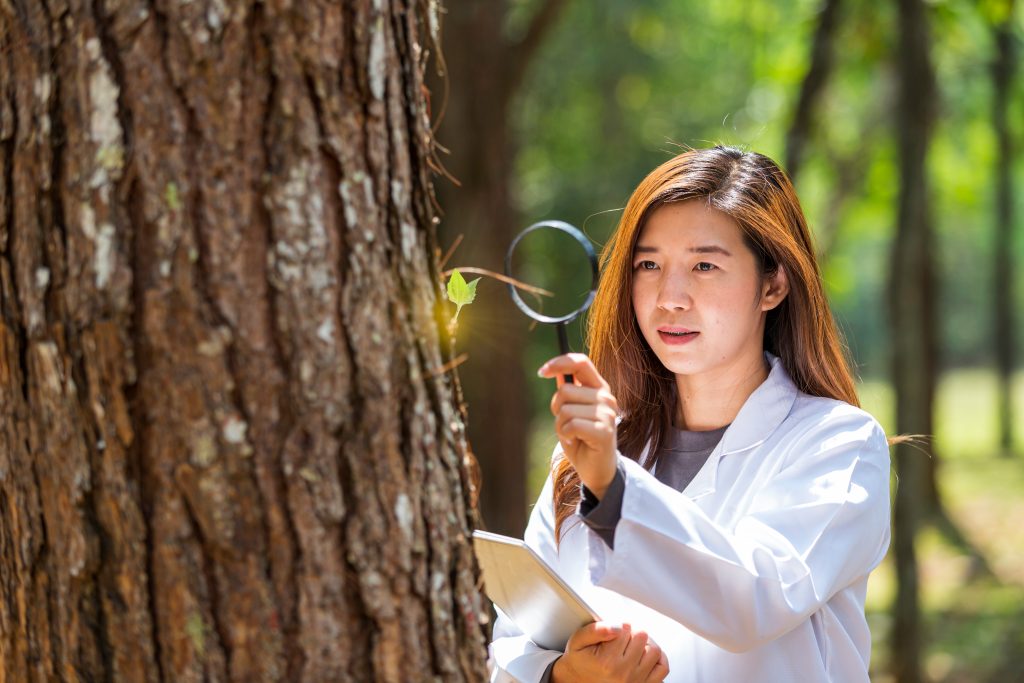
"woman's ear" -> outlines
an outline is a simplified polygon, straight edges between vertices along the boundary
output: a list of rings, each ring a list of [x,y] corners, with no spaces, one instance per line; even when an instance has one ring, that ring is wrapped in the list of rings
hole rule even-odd
[[[762,294],[760,304],[762,311],[767,311],[776,308],[785,298],[788,294],[790,289],[787,275],[781,263],[772,275],[765,279],[762,288]]]

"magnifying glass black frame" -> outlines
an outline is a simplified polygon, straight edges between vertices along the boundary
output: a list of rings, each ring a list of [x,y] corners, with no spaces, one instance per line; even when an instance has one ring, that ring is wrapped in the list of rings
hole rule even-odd
[[[590,262],[592,274],[591,288],[585,301],[580,307],[563,316],[548,316],[537,312],[524,302],[515,285],[508,284],[511,299],[523,313],[536,321],[555,325],[561,354],[569,354],[569,348],[566,330],[568,324],[589,308],[595,297],[599,279],[599,271],[596,253],[589,239],[577,228],[563,221],[555,220],[536,222],[518,234],[510,246],[505,257],[505,274],[512,278],[512,256],[519,242],[527,235],[537,230],[546,228],[558,230],[571,236],[582,246]],[[564,376],[566,383],[573,383],[573,378],[570,373]]]

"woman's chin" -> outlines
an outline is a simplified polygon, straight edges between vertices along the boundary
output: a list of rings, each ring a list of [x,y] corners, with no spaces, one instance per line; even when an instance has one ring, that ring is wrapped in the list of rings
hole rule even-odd
[[[672,354],[672,356],[659,358],[663,366],[675,375],[695,375],[699,374],[706,369],[707,364],[698,358],[681,358],[676,354]]]

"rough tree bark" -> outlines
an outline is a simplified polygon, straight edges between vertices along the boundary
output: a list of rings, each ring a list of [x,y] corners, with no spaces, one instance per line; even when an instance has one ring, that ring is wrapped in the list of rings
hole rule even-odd
[[[928,13],[922,0],[897,0],[899,18],[898,27],[897,68],[899,79],[896,132],[899,151],[900,181],[896,233],[891,256],[890,291],[890,328],[892,332],[893,363],[892,372],[896,395],[896,429],[898,433],[933,434],[932,412],[936,363],[932,231],[926,159],[934,120],[936,82],[929,55]],[[893,551],[898,580],[891,640],[891,670],[899,683],[916,683],[922,679],[920,659],[923,640],[918,598],[918,579],[914,537],[926,511],[926,464],[930,443],[896,445],[896,467],[899,478],[893,515],[894,533]]]
[[[0,681],[481,681],[485,675],[475,563],[466,537],[476,521],[451,377],[444,373],[436,313],[439,291],[430,173],[433,150],[421,76],[439,8],[431,0],[251,0],[0,0]]]
[[[509,2],[494,0],[450,0],[446,5],[443,52],[450,89],[437,137],[451,152],[443,157],[444,164],[460,185],[439,180],[438,195],[444,214],[440,228],[445,244],[453,244],[460,234],[466,237],[447,266],[478,266],[501,272],[505,251],[522,226],[510,197],[516,148],[510,125],[510,105],[531,60],[565,4],[565,0],[542,0],[521,40],[504,38],[503,25],[509,12]],[[482,477],[480,513],[491,531],[520,536],[526,523],[527,498],[526,487],[529,411],[529,393],[522,364],[529,322],[515,307],[503,289],[490,282],[482,288],[487,304],[467,307],[460,318],[459,346],[468,350],[468,359],[460,370],[469,410],[468,435],[479,461]]]
[[[992,66],[993,90],[993,126],[997,140],[996,185],[995,199],[996,211],[995,265],[994,274],[994,341],[1000,386],[999,394],[1000,452],[1007,457],[1012,454],[1014,439],[1012,381],[1014,367],[1015,327],[1013,256],[1013,235],[1014,217],[1012,183],[1014,151],[1015,147],[1008,119],[1008,111],[1016,67],[1015,40],[1013,28],[1015,0],[1008,0],[1002,5],[1005,15],[994,28],[996,54]]]

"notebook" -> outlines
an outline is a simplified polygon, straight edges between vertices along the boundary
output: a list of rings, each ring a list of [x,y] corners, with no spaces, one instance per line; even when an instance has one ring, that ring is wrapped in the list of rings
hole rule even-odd
[[[578,628],[601,619],[555,572],[547,563],[521,540],[484,531],[474,531],[473,536],[475,550],[483,575],[485,593],[504,614],[535,643],[544,649],[564,651],[569,638]]]

